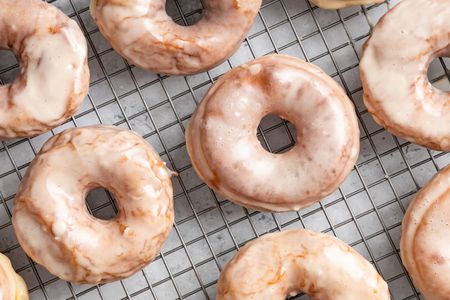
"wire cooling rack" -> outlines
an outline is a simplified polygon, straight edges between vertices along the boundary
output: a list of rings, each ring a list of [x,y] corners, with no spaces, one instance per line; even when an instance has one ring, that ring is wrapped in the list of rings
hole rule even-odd
[[[65,124],[46,134],[34,138],[0,142],[0,250],[10,258],[15,268],[26,280],[33,299],[215,299],[217,277],[224,266],[244,243],[265,233],[290,228],[302,227],[335,235],[351,245],[372,263],[389,284],[393,299],[419,299],[419,295],[400,261],[399,248],[401,221],[408,204],[418,190],[441,168],[450,163],[450,154],[428,150],[391,135],[375,124],[362,103],[362,93],[358,69],[358,61],[363,43],[367,39],[371,27],[388,9],[387,3],[365,7],[355,7],[338,11],[319,9],[305,0],[271,0],[265,1],[248,37],[237,52],[225,63],[206,73],[185,77],[167,77],[145,72],[129,64],[114,52],[99,32],[90,16],[88,0],[56,0],[51,2],[79,23],[87,38],[89,47],[89,64],[91,72],[90,92],[80,112]],[[356,105],[361,131],[361,152],[358,163],[340,189],[320,203],[298,212],[270,214],[248,210],[233,204],[211,191],[196,175],[187,156],[184,135],[186,125],[192,113],[206,91],[219,76],[233,67],[259,56],[274,52],[293,55],[317,64],[342,85]],[[27,257],[17,243],[10,220],[14,195],[20,181],[33,157],[48,138],[66,128],[100,123],[111,124],[135,130],[154,146],[170,167],[178,172],[179,176],[174,178],[175,226],[160,255],[144,270],[125,280],[100,286],[74,285],[57,279]],[[294,127],[276,117],[267,117],[261,122],[259,136],[263,146],[274,152],[285,151],[294,144]],[[179,24],[191,24],[201,16],[201,1],[173,0],[167,2],[167,9]],[[103,218],[114,216],[115,208],[111,195],[100,189],[89,193],[88,204],[94,215]],[[439,59],[431,64],[429,77],[435,86],[450,92],[449,59]],[[2,51],[0,55],[0,79],[2,83],[10,82],[18,72],[17,60],[10,52]],[[308,299],[307,295],[299,295],[297,299]]]

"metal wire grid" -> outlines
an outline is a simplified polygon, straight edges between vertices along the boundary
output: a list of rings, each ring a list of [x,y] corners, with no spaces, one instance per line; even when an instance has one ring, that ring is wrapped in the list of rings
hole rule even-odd
[[[386,4],[332,11],[318,9],[305,0],[269,0],[264,2],[254,26],[239,51],[224,64],[206,73],[187,77],[167,77],[144,72],[130,65],[116,54],[102,37],[89,15],[87,0],[58,0],[50,1],[79,23],[88,40],[91,75],[90,92],[81,111],[69,121],[49,133],[35,138],[4,142],[0,145],[0,250],[10,257],[16,269],[27,281],[32,299],[214,299],[218,275],[226,263],[246,242],[265,233],[295,227],[303,227],[335,235],[350,244],[372,262],[389,284],[393,299],[419,299],[419,295],[400,262],[398,247],[402,217],[409,202],[420,187],[441,168],[450,162],[450,154],[427,150],[392,136],[374,123],[361,102],[361,87],[358,77],[358,60],[361,46],[368,36],[370,27],[387,9]],[[186,153],[183,133],[189,118],[209,86],[222,74],[232,67],[252,58],[274,52],[294,55],[319,65],[342,85],[357,107],[361,130],[361,153],[357,165],[340,189],[320,203],[298,212],[270,214],[245,209],[231,203],[217,195],[196,177]],[[159,257],[148,267],[128,279],[111,284],[95,286],[75,285],[57,279],[26,256],[17,243],[10,220],[14,194],[26,168],[45,140],[67,127],[82,126],[95,123],[113,124],[138,131],[153,145],[170,167],[180,174],[174,181],[176,220],[174,228]],[[284,152],[295,143],[294,127],[274,116],[262,120],[258,133],[263,146],[274,152]],[[188,25],[201,16],[201,1],[168,1],[168,10],[177,22]],[[94,190],[87,199],[93,214],[104,218],[114,215],[116,210],[111,196],[103,190]],[[441,59],[432,64],[430,70],[432,82],[444,89],[450,87],[449,60]],[[9,82],[18,69],[18,65],[11,53],[0,53],[0,81]],[[297,299],[308,299],[306,295],[298,295]]]

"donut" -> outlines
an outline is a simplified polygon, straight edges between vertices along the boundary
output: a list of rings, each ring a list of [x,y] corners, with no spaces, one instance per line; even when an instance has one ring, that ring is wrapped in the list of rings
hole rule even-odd
[[[375,121],[392,133],[404,139],[435,150],[450,151],[450,93],[442,91],[432,86],[427,77],[427,71],[431,62],[437,57],[450,55],[450,0],[403,0],[383,17],[375,27],[369,39],[365,44],[360,65],[360,70],[365,104]]]
[[[0,139],[8,139],[34,136],[45,132],[61,124],[75,113],[80,107],[88,91],[89,81],[89,72],[87,62],[87,44],[82,32],[76,23],[55,7],[41,0],[0,0],[0,48],[13,50],[18,58],[21,68],[19,76],[10,84],[0,86]]]
[[[216,300],[280,300],[295,296],[301,292],[308,294],[312,299],[331,300],[390,300],[387,284],[380,276],[369,262],[364,259],[360,254],[338,239],[331,236],[302,229],[295,229],[276,233],[270,233],[248,243],[236,254],[221,273],[218,283]]]
[[[136,134],[130,131],[107,126],[95,126],[83,128],[66,130],[48,140],[30,165],[15,197],[12,222],[20,245],[33,260],[47,268],[51,273],[66,281],[95,284],[113,281],[127,277],[144,267],[158,254],[172,227],[173,221],[173,192],[168,169],[152,147]],[[85,204],[85,197],[88,191],[102,186],[113,194],[118,210],[117,216],[110,220],[101,220],[90,215]]]
[[[28,294],[27,287],[22,277],[17,274],[14,270],[7,256],[0,254],[0,299],[5,300],[29,300]]]
[[[283,55],[270,55],[252,61],[232,70],[223,76],[211,87],[191,118],[186,133],[187,150],[194,168],[201,179],[220,194],[237,204],[263,211],[277,211],[298,210],[320,200],[335,190],[342,182],[354,166],[359,152],[359,131],[354,107],[340,86],[318,67],[295,58]],[[287,152],[280,154],[269,153],[261,145],[257,138],[257,127],[261,119],[268,114],[275,114],[292,123],[297,129],[297,143]]]
[[[422,188],[408,208],[403,221],[400,247],[402,260],[404,265],[408,271],[416,286],[427,299],[440,300],[449,300],[450,290],[450,175],[450,165],[442,170]]]
[[[182,26],[175,23],[165,11],[165,0],[91,0],[90,12],[100,31],[111,44],[114,49],[129,61],[140,68],[162,74],[177,75],[185,75],[198,73],[209,70],[223,62],[236,51],[253,23],[261,4],[261,0],[205,0],[202,20],[191,26]]]
[[[386,0],[313,0],[311,1],[321,8],[330,9],[337,9],[342,8],[359,5],[366,5],[385,2],[384,1]]]

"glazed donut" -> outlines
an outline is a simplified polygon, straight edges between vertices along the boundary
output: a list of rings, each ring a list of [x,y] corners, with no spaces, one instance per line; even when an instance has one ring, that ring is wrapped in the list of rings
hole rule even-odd
[[[448,300],[450,293],[450,219],[450,166],[447,166],[436,175],[417,195],[415,199],[410,205],[403,220],[401,241],[400,246],[402,261],[417,287],[426,298],[430,300]]]
[[[78,129],[69,129],[49,139],[29,167],[14,201],[13,225],[20,245],[33,260],[47,268],[53,274],[70,282],[97,284],[125,278],[145,266],[158,254],[172,227],[173,217],[172,187],[169,173],[164,163],[150,145],[133,132],[108,126],[94,126]],[[89,214],[85,204],[86,192],[97,187],[104,187],[113,194],[119,212],[115,218],[110,220],[98,219]]]
[[[338,239],[328,235],[301,229],[296,229],[266,235],[248,243],[236,254],[221,273],[218,283],[216,300],[283,300],[302,292],[306,293],[314,299],[329,300],[390,300],[387,284],[380,276],[369,262],[364,259],[360,254]]]
[[[166,0],[91,0],[91,13],[101,32],[116,51],[138,67],[163,74],[184,75],[199,73],[211,69],[224,61],[236,51],[250,28],[257,14],[262,0],[205,0],[204,5],[203,18],[197,23],[189,27],[178,25],[166,14],[165,7]]]
[[[342,182],[354,166],[359,152],[359,129],[353,105],[340,86],[316,66],[292,57],[281,55],[272,55],[260,58],[234,69],[221,77],[210,89],[193,115],[186,132],[187,149],[193,165],[199,176],[212,188],[230,200],[244,206],[260,210],[275,211],[298,210],[320,200],[335,190]],[[264,150],[257,138],[257,126],[262,118],[270,113],[278,115],[294,124],[297,130],[297,144],[286,153],[274,154]]]
[[[29,300],[28,294],[27,287],[25,283],[22,278],[15,272],[11,264],[9,259],[4,255],[0,253],[0,299],[5,300]]]
[[[450,93],[442,91],[432,86],[427,77],[427,70],[432,60],[438,57],[450,55],[450,0],[403,0],[379,21],[365,45],[360,65],[361,78],[364,92],[364,100],[365,104],[377,123],[383,126],[389,131],[407,140],[432,149],[450,151]]]
[[[52,5],[40,0],[0,0],[0,48],[10,49],[15,52],[20,62],[21,68],[20,75],[10,84],[0,86],[0,139],[6,139],[33,136],[47,131],[55,127],[73,115],[79,108],[88,92],[89,80],[89,72],[87,62],[87,46],[84,36],[76,23]]]
[[[313,0],[311,1],[321,8],[330,9],[337,9],[342,8],[359,5],[367,5],[371,4],[384,2],[386,0]]]

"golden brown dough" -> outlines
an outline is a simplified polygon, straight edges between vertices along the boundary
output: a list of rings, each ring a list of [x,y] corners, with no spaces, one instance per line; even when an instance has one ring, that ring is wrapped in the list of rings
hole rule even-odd
[[[88,92],[89,80],[89,71],[87,63],[87,46],[86,41],[77,23],[53,6],[44,1],[36,0],[0,0],[0,48],[10,49],[16,53],[21,65],[21,74],[10,84],[0,86],[0,140],[13,138],[33,136],[48,131],[64,122],[78,110]]]
[[[406,213],[403,221],[401,242],[400,247],[403,263],[411,276],[415,284],[427,300],[448,300],[450,293],[450,165],[443,169],[428,182],[424,188],[420,190],[415,199],[410,205]]]
[[[101,32],[118,53],[137,66],[144,69],[164,74],[193,74],[208,70],[223,62],[236,51],[253,23],[261,4],[261,0],[203,0],[204,8],[202,20],[191,26],[182,26],[175,23],[167,14],[165,10],[166,0],[92,0],[90,11]]]
[[[444,151],[450,151],[450,93],[442,91],[432,86],[428,79],[427,74],[430,63],[437,57],[450,55],[450,0],[403,0],[383,17],[374,28],[370,38],[365,44],[360,65],[361,80],[364,92],[364,102],[375,121],[392,133],[407,140],[432,149]]]
[[[28,294],[27,287],[25,283],[22,278],[15,272],[11,264],[9,259],[4,255],[0,253],[0,300],[29,300]]]
[[[331,236],[306,230],[296,229],[266,235],[248,243],[235,255],[222,272],[218,283],[217,300],[284,300],[301,292],[307,293],[312,299],[319,300],[390,300],[387,284],[376,271],[371,264],[352,248],[341,241]]]
[[[20,245],[33,260],[47,268],[54,275],[71,282],[96,284],[125,278],[147,265],[159,252],[173,225],[173,210],[172,187],[168,170],[159,156],[147,142],[136,134],[130,131],[108,126],[92,126],[92,127],[69,129],[49,139],[29,167],[14,200],[13,225]],[[111,220],[97,219],[88,213],[85,203],[85,196],[88,191],[101,186],[113,193],[119,213]]]
[[[359,130],[354,107],[341,87],[318,67],[293,57],[282,55],[269,55],[235,68],[217,80],[207,93],[192,117],[186,132],[187,149],[197,174],[212,188],[230,200],[241,205],[260,210],[277,211],[298,210],[320,200],[337,189],[352,169],[359,153]],[[297,144],[286,153],[278,154],[269,153],[261,145],[257,137],[257,127],[263,117],[272,113],[290,121],[297,128]]]

